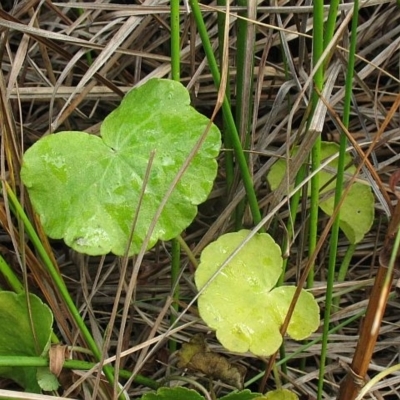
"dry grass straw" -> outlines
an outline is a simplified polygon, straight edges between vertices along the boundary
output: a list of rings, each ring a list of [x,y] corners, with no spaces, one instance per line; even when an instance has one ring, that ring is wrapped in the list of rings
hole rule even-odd
[[[109,4],[105,1],[82,3],[28,0],[24,1],[3,1],[0,10],[0,58],[2,162],[1,175],[23,193],[18,174],[23,150],[49,132],[73,129],[97,133],[99,124],[116,105],[127,90],[153,77],[167,77],[170,72],[168,1],[148,0],[136,5]],[[129,260],[125,275],[120,261],[111,256],[91,258],[73,253],[60,243],[50,243],[51,249],[69,288],[101,347],[108,321],[115,317],[105,358],[114,355],[117,342],[124,342],[118,366],[159,379],[176,372],[175,354],[169,355],[165,344],[168,337],[180,342],[187,341],[195,333],[209,331],[199,319],[195,306],[189,308],[174,331],[169,331],[170,260],[168,243],[158,245],[146,255],[141,265],[133,299],[124,297],[135,260]],[[311,88],[311,8],[300,1],[294,6],[285,1],[272,8],[261,3],[254,24],[257,34],[255,64],[255,88],[252,144],[255,186],[265,215],[286,195],[272,197],[265,187],[265,174],[277,158],[285,156],[292,143],[302,144],[305,158],[311,148],[304,139],[304,117]],[[400,88],[398,76],[400,13],[393,1],[364,1],[360,17],[358,52],[355,75],[354,105],[349,132],[362,147],[372,141]],[[16,256],[22,252],[23,234],[9,215],[2,215],[1,247],[17,272],[21,270],[31,290],[41,292],[52,306],[61,338],[69,345],[81,345],[81,340],[51,284],[44,276],[40,262],[31,251],[22,259]],[[340,309],[332,317],[333,325],[364,309],[376,263],[376,256],[386,229],[384,210],[377,197],[377,221],[372,231],[358,246],[345,283],[338,284],[334,291],[342,294]],[[181,9],[181,54],[182,82],[190,88],[194,107],[207,114],[211,112],[217,96],[191,16]],[[222,162],[220,175],[209,201],[201,207],[195,222],[186,233],[185,240],[196,255],[212,240],[232,227],[232,211],[245,194],[240,184],[229,202],[225,201]],[[355,347],[358,326],[356,322],[330,337],[326,398],[334,398]],[[348,38],[346,29],[340,30],[340,23],[344,17],[340,16],[337,40],[331,48],[329,74],[324,98],[329,107],[341,116]],[[379,371],[398,361],[399,333],[398,304],[395,294],[389,305],[370,372]],[[397,116],[392,121],[370,158],[383,183],[397,167],[400,146],[399,123]],[[296,361],[289,363],[287,385],[311,396],[315,396],[318,371],[319,344],[315,344],[294,358],[307,358],[306,371],[296,370]],[[300,244],[308,242],[304,220],[299,220],[290,250],[292,257],[286,276],[292,282],[306,261],[306,253]],[[338,124],[325,106],[315,118],[315,132],[321,131],[325,140],[338,141]],[[183,310],[196,293],[193,283],[193,268],[183,255],[183,271],[181,281],[181,305]],[[260,372],[264,365],[250,355],[241,357],[228,353],[209,335],[211,348],[248,367],[250,377]],[[386,377],[375,390],[375,398],[398,397],[400,375]],[[315,293],[323,309],[326,247],[318,258]],[[238,9],[232,6],[230,20],[230,80],[235,81],[235,16]],[[216,5],[211,1],[203,10],[212,41],[217,48]],[[123,338],[118,334],[124,302],[132,303]],[[89,376],[85,376],[72,395],[81,399],[89,396],[85,386],[94,383]],[[271,222],[279,224],[288,217],[285,204],[271,218]],[[147,389],[130,384],[127,389],[131,397],[137,396]],[[122,294],[115,312],[111,316],[116,290],[122,284]],[[301,344],[287,340],[287,353],[295,352]],[[339,261],[343,256],[348,242],[343,237],[339,250]],[[214,388],[218,394],[227,391],[225,385],[216,382]],[[278,238],[286,233],[278,228],[273,235]],[[297,167],[292,165],[293,178]],[[343,11],[350,5],[342,4]],[[107,396],[100,392],[99,398]]]

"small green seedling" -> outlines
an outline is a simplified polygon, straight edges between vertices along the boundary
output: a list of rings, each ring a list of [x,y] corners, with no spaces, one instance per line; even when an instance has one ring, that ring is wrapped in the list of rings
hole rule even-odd
[[[28,299],[25,293],[17,294],[6,291],[0,291],[0,325],[1,329],[0,340],[0,355],[2,358],[7,356],[34,357],[42,357],[47,355],[49,350],[52,331],[53,316],[51,310],[35,295],[29,294]],[[47,367],[16,367],[12,365],[0,367],[0,376],[4,378],[8,378],[16,382],[27,391],[35,393],[39,393],[43,390],[49,391],[57,389],[59,385],[56,377],[51,373]]]
[[[119,107],[106,118],[101,127],[100,137],[82,132],[62,132],[44,137],[34,144],[24,155],[21,176],[46,233],[53,239],[65,239],[65,243],[77,251],[91,255],[99,255],[111,252],[122,256],[129,247],[129,254],[135,254],[139,252],[156,212],[172,183],[193,149],[206,131],[205,139],[171,194],[153,230],[148,246],[149,249],[159,240],[169,240],[180,234],[193,220],[197,211],[197,205],[205,201],[211,191],[217,170],[216,158],[219,153],[221,143],[220,132],[216,126],[190,106],[189,92],[179,83],[171,80],[153,79],[127,94]],[[128,243],[132,229],[133,233],[132,242]],[[145,178],[146,170],[150,170],[149,177]]]
[[[198,301],[199,314],[209,327],[216,331],[217,338],[225,348],[231,351],[241,353],[249,351],[258,356],[266,357],[277,351],[282,343],[281,327],[286,316],[296,288],[292,286],[282,286],[274,288],[282,271],[283,262],[280,249],[270,235],[263,233],[254,235],[220,271],[220,269],[230,255],[240,246],[250,233],[246,230],[225,234],[207,246],[201,254],[201,261],[195,273],[195,284],[200,293]],[[302,290],[290,321],[287,332],[293,339],[301,340],[306,338],[319,327],[319,307],[311,293]]]
[[[371,228],[374,218],[374,210],[375,200],[370,186],[356,181],[352,185],[340,208],[340,227],[348,239],[350,243],[354,244],[360,242],[364,236]],[[336,158],[328,164],[327,169],[319,172],[320,188],[320,198],[319,207],[329,216],[333,215],[334,205],[334,196],[333,191],[335,187],[336,183],[335,177],[339,161]],[[286,171],[286,161],[280,158],[272,167],[267,178],[272,190],[276,189],[284,178]],[[321,147],[321,159],[324,160],[338,153],[340,148],[336,143],[326,142],[322,142]],[[349,177],[354,173],[356,169],[353,164],[347,170],[347,179],[345,179],[345,183],[349,181]],[[345,160],[345,165],[349,164],[353,161],[350,155],[346,153]],[[293,152],[294,156],[299,148],[295,147]],[[326,200],[324,194],[331,193]]]

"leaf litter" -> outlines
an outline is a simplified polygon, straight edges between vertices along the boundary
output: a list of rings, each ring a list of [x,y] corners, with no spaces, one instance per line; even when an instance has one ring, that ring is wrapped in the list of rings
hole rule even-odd
[[[167,28],[169,8],[163,1],[145,2],[141,5],[98,3],[60,3],[3,1],[0,16],[12,15],[26,27],[33,21],[47,41],[31,36],[25,53],[17,53],[23,33],[32,34],[16,26],[1,38],[3,43],[0,90],[8,99],[1,97],[0,118],[4,123],[2,138],[6,150],[0,173],[21,189],[17,175],[23,150],[36,142],[46,131],[77,130],[98,134],[100,122],[118,105],[123,94],[135,85],[154,77],[165,78],[170,72],[168,45],[170,38]],[[265,21],[277,16],[261,2],[257,15],[256,66],[256,86],[260,96],[254,114],[254,182],[261,206],[267,214],[271,196],[265,185],[265,176],[277,158],[284,157],[294,141],[302,140],[301,121],[307,106],[301,102],[297,108],[288,108],[297,92],[297,82],[285,93],[285,65],[281,59],[290,60],[299,72],[300,90],[310,72],[310,56],[306,36],[312,28],[312,14],[303,0],[286,13],[285,4],[275,12],[281,13],[285,30],[281,35],[276,24],[264,25]],[[351,135],[362,144],[370,141],[378,130],[398,92],[398,57],[396,49],[400,15],[394,1],[361,1],[358,59],[355,69],[358,84],[350,127]],[[100,343],[112,312],[115,293],[130,277],[130,270],[121,276],[121,262],[113,256],[86,257],[69,250],[57,241],[47,246],[53,253],[68,286]],[[141,344],[151,350],[154,342],[147,340],[153,328],[159,336],[159,346],[163,343],[170,324],[167,316],[153,325],[170,293],[170,248],[168,243],[156,245],[144,258],[126,335],[119,337],[119,315],[111,333],[111,343],[108,351],[111,355],[117,341],[123,340],[125,350]],[[375,202],[376,220],[370,233],[360,242],[354,255],[345,282],[335,285],[335,293],[343,293],[340,308],[331,318],[338,323],[364,309],[376,267],[375,260],[382,244],[387,223],[381,203]],[[7,219],[7,202],[1,203],[2,251],[16,271],[29,269],[29,277],[52,308],[65,342],[83,345],[67,311],[55,293],[38,257],[27,247],[26,267],[17,257],[24,252],[23,240],[19,240],[18,224]],[[239,185],[232,188],[232,196],[226,195],[223,162],[221,158],[219,176],[208,203],[201,208],[194,224],[187,230],[184,239],[195,255],[219,235],[232,230],[231,212],[246,195]],[[181,50],[182,82],[192,87],[192,104],[197,110],[208,112],[215,104],[217,93],[206,65],[197,34],[190,30],[190,16],[181,12],[182,31]],[[358,326],[356,321],[330,336],[327,355],[332,361],[326,378],[326,398],[333,398],[354,351]],[[388,367],[397,356],[399,343],[398,310],[396,293],[393,289],[370,369],[371,375]],[[314,344],[293,358],[288,370],[288,380],[305,396],[314,397],[320,345]],[[397,168],[400,147],[397,124],[393,118],[371,156],[377,173],[388,188],[389,177]],[[291,255],[285,275],[286,280],[294,282],[307,257],[303,244],[307,237],[305,209],[294,228],[296,240],[291,245]],[[64,108],[67,99],[75,90],[86,69],[71,56],[79,52],[97,57],[109,42],[115,51],[108,53],[100,70]],[[190,307],[181,318],[178,331],[166,335],[178,343],[188,342],[195,334],[209,330],[199,320],[195,307]],[[193,277],[194,267],[184,257],[181,285],[180,314],[194,295]],[[341,115],[345,75],[338,73],[334,82],[332,94],[325,99],[337,113]],[[399,398],[399,376],[392,376],[381,381],[375,388],[375,396]],[[253,356],[240,357],[225,351],[226,358],[247,367],[250,377],[262,370],[263,364]],[[325,287],[325,262],[322,255],[316,265],[317,273],[313,292],[322,306]],[[140,23],[119,47],[113,39],[119,28],[132,15],[136,15]],[[156,366],[148,374],[156,379],[163,377],[174,363],[173,354],[167,362],[155,352]],[[329,141],[338,141],[338,130],[333,118],[328,115],[323,118],[323,134]],[[286,237],[280,222],[288,217],[286,204],[273,212],[277,237]],[[203,8],[213,44],[217,41],[217,17],[209,8]],[[141,352],[140,348],[119,360],[120,366],[133,369]],[[337,256],[340,261],[345,255],[349,242],[341,235]],[[285,348],[288,353],[297,354],[300,344],[286,339]],[[8,88],[9,73],[15,64],[18,84]],[[133,399],[147,389],[132,385],[128,390]],[[218,342],[209,338],[210,347],[218,353],[224,351]],[[337,49],[332,54],[344,71],[346,66]],[[61,33],[77,40],[59,41],[54,34]],[[236,38],[232,37],[229,56],[234,57]],[[297,368],[298,362],[305,359],[307,367],[302,373]],[[232,62],[230,80],[235,83],[236,71]],[[96,380],[88,377],[85,384],[97,386]],[[225,390],[216,382],[214,388],[218,393]],[[284,37],[289,46],[280,46]],[[84,54],[83,65],[89,59]],[[80,17],[77,8],[84,10]]]

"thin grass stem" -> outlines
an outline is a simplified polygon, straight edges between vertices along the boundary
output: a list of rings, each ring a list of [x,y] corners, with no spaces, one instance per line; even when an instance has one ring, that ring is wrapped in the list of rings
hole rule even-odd
[[[0,367],[45,367],[49,366],[49,359],[44,357],[24,356],[0,356]],[[62,367],[66,369],[84,371],[92,369],[95,365],[95,364],[86,361],[78,360],[65,360]],[[134,379],[134,383],[148,387],[155,390],[161,386],[159,383],[150,378],[140,375],[136,375]],[[120,369],[119,372],[119,377],[123,379],[129,379],[132,375],[131,371]]]
[[[301,196],[301,190],[298,190],[292,197],[290,201],[290,214],[287,225],[287,235],[282,245],[282,248],[285,249],[289,246],[293,236],[296,217],[299,204]],[[285,275],[289,259],[285,257],[283,264],[282,272],[278,281],[277,287],[284,284]],[[297,186],[301,183],[305,176],[305,168],[306,167],[302,166],[299,171],[296,177],[295,182],[295,186]],[[286,358],[286,353],[284,344],[279,349],[281,360]],[[285,362],[281,364],[281,369],[283,373],[287,374],[287,366]]]
[[[226,133],[227,122],[225,117],[223,114],[223,134],[224,146],[227,150],[224,155],[225,165],[225,169],[227,193],[229,195],[230,191],[231,191],[234,179],[234,155],[232,151],[228,151],[232,148],[231,136]],[[224,60],[224,51],[223,51],[225,44],[225,25],[227,22],[226,14],[223,12],[218,12],[217,14],[219,53],[220,69],[222,70],[222,62],[228,62],[228,60]],[[228,103],[231,103],[230,92],[231,94],[230,86],[229,69],[228,71],[228,78],[227,76],[225,95]],[[217,6],[226,6],[226,0],[217,0]]]
[[[233,117],[230,105],[226,97],[224,96],[222,108],[227,125],[227,132],[230,136],[232,144],[235,154],[237,163],[238,163],[246,193],[254,223],[257,224],[261,221],[261,214],[258,205],[257,197],[255,191],[252,178],[247,163],[236,126]],[[196,0],[189,0],[193,15],[195,21],[202,41],[203,46],[209,65],[210,70],[216,87],[219,88],[221,80],[220,74],[218,67],[212,48],[206,27],[202,16],[198,1]]]
[[[310,210],[309,229],[309,255],[315,251],[317,241],[318,229],[319,201],[320,179],[319,174],[315,174],[311,180]],[[313,7],[313,66],[318,63],[324,51],[323,35],[324,29],[324,3],[320,0],[315,0]],[[319,100],[318,91],[322,91],[324,80],[324,69],[322,64],[316,71],[314,78],[314,83],[315,89],[312,96],[312,110],[310,117],[311,119],[313,115]],[[318,135],[311,152],[311,170],[315,171],[320,167],[321,161],[321,136]],[[307,286],[312,288],[314,281],[314,267],[312,267],[308,276]]]
[[[331,230],[327,283],[323,332],[323,339],[321,349],[320,365],[317,398],[322,400],[325,368],[327,357],[327,352],[329,333],[331,311],[333,302],[333,288],[335,280],[335,272],[340,219],[340,209],[337,214]],[[348,129],[351,106],[351,102],[353,86],[353,74],[355,59],[357,37],[358,15],[358,0],[355,0],[351,31],[350,45],[347,72],[345,84],[345,97],[344,104],[343,125]],[[347,139],[345,134],[341,133],[340,138],[340,146],[337,171],[335,194],[334,210],[341,201],[343,186],[345,166],[345,159]]]
[[[350,263],[357,247],[356,244],[350,244],[347,249],[344,257],[341,263],[336,279],[337,282],[344,282],[345,278],[346,278]],[[337,310],[339,306],[341,296],[336,296],[333,301],[333,305],[335,308],[335,310]]]
[[[15,274],[3,257],[4,256],[0,255],[0,272],[14,292],[19,293],[23,292],[24,291],[24,287]]]
[[[254,37],[250,37],[249,32],[249,23],[247,19],[249,17],[247,11],[243,11],[238,14],[243,17],[237,20],[237,36],[236,69],[237,73],[236,80],[236,109],[235,116],[236,124],[243,149],[245,149],[245,154],[247,164],[249,160],[249,154],[246,150],[248,150],[251,142],[250,131],[250,118],[252,110],[251,105],[252,102],[251,97],[253,82]],[[237,206],[235,212],[235,229],[238,230],[243,227],[243,218],[246,207],[246,199],[244,198]],[[237,0],[237,6],[249,7],[248,0]],[[251,57],[248,56],[251,51]]]
[[[101,353],[95,341],[82,318],[73,300],[70,295],[66,286],[57,269],[53,264],[30,221],[8,183],[4,182],[8,197],[17,215],[21,220],[31,241],[42,259],[52,279],[54,284],[59,291],[59,293],[65,303],[90,350],[91,350],[96,361],[101,361]],[[110,366],[104,365],[103,370],[106,377],[112,387],[114,383],[114,378],[112,369]]]
[[[329,44],[333,36],[336,24],[338,10],[340,1],[338,0],[332,0],[330,2],[328,18],[324,29],[324,36],[323,47],[326,48]]]
[[[198,262],[195,256],[188,245],[187,244],[182,237],[183,236],[178,236],[177,239],[182,249],[186,254],[187,255],[189,260],[196,269],[198,266]]]
[[[171,75],[173,80],[180,81],[180,12],[179,8],[180,4],[180,0],[171,0],[170,5],[170,13],[171,19],[170,18],[171,39]],[[172,296],[174,300],[172,307],[178,313],[180,295],[179,280],[181,264],[180,255],[180,244],[178,239],[173,239],[171,243],[172,244],[171,259],[171,282]],[[171,352],[175,352],[177,348],[177,344],[175,340],[169,340],[169,349]],[[176,318],[175,314],[171,312],[170,321],[170,326],[174,325]]]
[[[176,81],[180,81],[180,9],[179,11],[180,1],[178,0],[171,0],[170,5],[170,18],[171,40],[171,73],[172,79]]]
[[[180,289],[179,283],[181,263],[180,254],[181,247],[178,239],[172,239],[171,262],[171,279],[172,293],[172,297],[174,301],[171,307],[177,312],[179,311]],[[177,349],[177,342],[174,340],[169,340],[169,349],[171,353],[175,352]],[[175,313],[171,313],[170,322],[170,326],[174,326],[176,319]]]

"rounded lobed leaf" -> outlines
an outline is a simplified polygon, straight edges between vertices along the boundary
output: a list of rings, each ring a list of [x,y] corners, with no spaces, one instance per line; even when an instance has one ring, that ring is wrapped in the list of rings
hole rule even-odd
[[[350,189],[346,197],[342,203],[339,216],[339,225],[343,232],[351,243],[357,243],[361,241],[365,235],[371,228],[374,218],[374,206],[375,202],[373,194],[369,186],[355,181]],[[330,162],[327,168],[319,172],[320,196],[319,207],[329,216],[333,215],[334,205],[334,191],[336,183],[336,176],[338,165],[338,159],[336,158]],[[272,190],[276,189],[284,178],[286,170],[286,161],[280,158],[272,167],[267,177]],[[321,142],[321,159],[323,160],[328,158],[339,152],[339,144],[328,142]],[[352,161],[350,154],[345,154],[345,165],[350,164]],[[350,166],[346,171],[347,174],[353,174],[357,168]],[[293,154],[297,154],[298,148],[294,147]],[[324,194],[329,196],[326,200]]]
[[[338,166],[338,158],[335,158],[329,163],[327,167],[318,173],[319,177],[320,191],[324,193],[335,188],[336,180],[334,177],[336,174]],[[287,163],[285,159],[279,159],[271,168],[267,177],[271,190],[275,190],[284,178],[286,171],[286,167]],[[321,142],[321,159],[322,161],[338,153],[339,151],[339,146],[337,143],[329,142]],[[350,154],[345,154],[345,165],[351,164],[352,158]],[[347,173],[354,173],[356,169],[353,165],[346,169]],[[296,155],[298,151],[298,146],[294,146],[292,153],[292,157]]]
[[[339,225],[341,229],[346,236],[350,243],[354,244],[360,242],[364,237],[366,233],[370,230],[374,220],[374,209],[375,199],[370,187],[361,183],[355,182],[352,185],[340,209],[339,220],[340,220]],[[334,208],[334,198],[330,198],[325,201],[319,203],[319,207],[328,215],[332,215]]]
[[[242,391],[229,393],[228,395],[224,396],[218,400],[255,400],[261,396],[261,394],[260,393],[252,392],[247,389]]]
[[[287,389],[280,389],[272,391],[271,391],[266,394],[262,399],[269,400],[297,400],[299,399],[297,395],[293,392]]]
[[[81,132],[64,132],[44,137],[34,144],[24,155],[21,177],[28,190],[33,205],[47,234],[54,239],[64,238],[65,242],[77,251],[93,255],[105,254],[111,252],[122,256],[129,246],[129,254],[136,254],[140,249],[157,210],[178,172],[205,131],[209,128],[206,138],[172,193],[158,220],[149,242],[148,249],[159,240],[168,240],[176,236],[191,223],[197,213],[197,205],[205,201],[212,188],[217,169],[216,159],[220,148],[220,133],[217,127],[191,107],[188,91],[178,82],[160,79],[153,79],[127,94],[119,107],[108,116],[102,124],[100,137]],[[132,243],[127,242],[134,224]],[[145,182],[146,169],[150,169],[149,180]],[[144,194],[141,199],[141,191],[145,184]],[[153,163],[148,164],[153,154]]]
[[[56,376],[52,373],[50,371],[48,367],[38,367],[37,370],[36,378],[41,389],[45,391],[52,391],[57,390],[60,385],[58,380]]]
[[[47,352],[50,341],[52,329],[53,316],[49,307],[40,300],[36,295],[30,294],[28,300],[26,293],[15,294],[14,292],[4,291],[0,291],[0,324],[1,328],[0,343],[0,355],[41,356]],[[33,323],[34,334],[32,334],[32,325]],[[28,303],[30,308],[28,310]]]
[[[14,294],[16,293],[5,291],[0,291],[0,325],[1,329],[0,342],[0,356],[44,356],[48,351],[50,344],[52,330],[53,316],[49,307],[42,302],[38,297],[32,294],[28,294],[28,300],[26,293]],[[40,392],[40,388],[36,376],[37,368],[31,367],[0,367],[0,376],[12,379],[28,391],[36,392]]]
[[[229,233],[222,236],[203,250],[200,262],[195,274],[195,281],[197,289],[201,291],[198,301],[198,306],[200,315],[210,328],[215,329],[218,340],[230,351],[242,352],[250,351],[258,356],[268,356],[275,352],[283,342],[280,330],[294,292],[292,287],[284,287],[273,289],[282,271],[282,260],[280,248],[268,234],[257,234],[251,238],[225,266],[221,267],[231,254],[242,244],[249,234],[249,230],[242,230],[235,233]],[[319,318],[318,306],[310,293],[302,291],[288,333],[295,338],[305,337],[306,332],[310,333],[318,328]]]
[[[298,298],[286,332],[295,340],[303,340],[310,336],[318,327],[320,322],[319,313],[319,307],[312,294],[304,290],[302,290]],[[283,324],[297,287],[291,286],[282,286],[274,289],[270,294],[269,300],[272,308],[276,313],[277,320],[281,321],[280,324]]]

